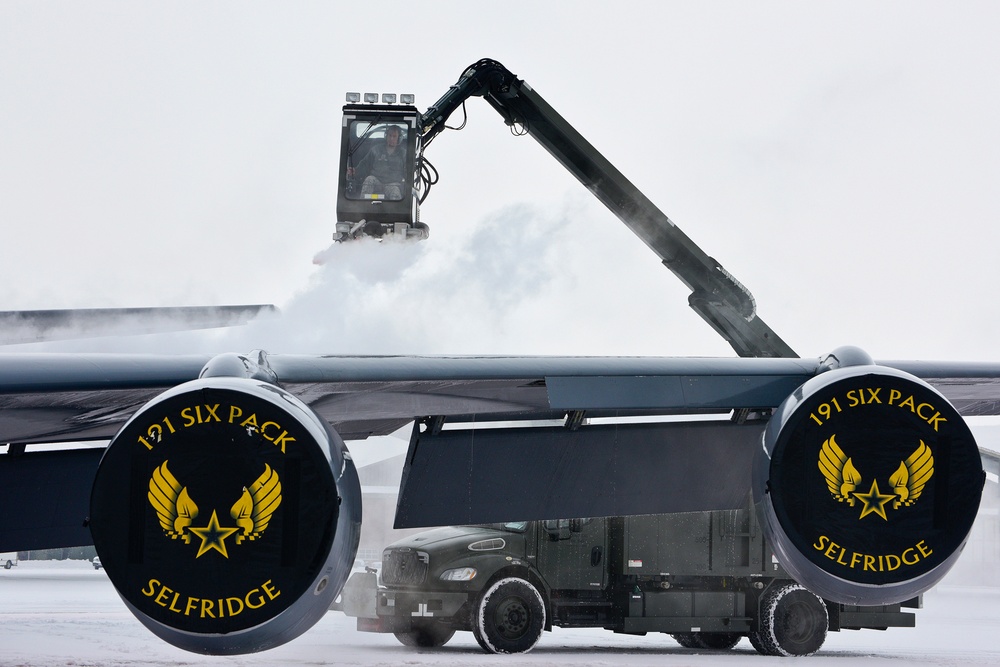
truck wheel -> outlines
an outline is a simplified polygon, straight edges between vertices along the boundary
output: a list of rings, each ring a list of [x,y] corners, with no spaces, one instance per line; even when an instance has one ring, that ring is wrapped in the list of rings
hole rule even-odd
[[[693,649],[727,650],[736,646],[741,639],[741,635],[737,633],[707,632],[693,632],[691,633],[682,633],[670,635],[683,647]]]
[[[670,635],[681,647],[692,649],[699,648],[695,640],[694,633],[678,633]]]
[[[768,648],[764,643],[762,636],[759,632],[751,630],[748,634],[748,639],[754,649],[759,653],[763,655],[771,655]]]
[[[546,622],[545,604],[539,591],[530,583],[522,579],[512,577],[502,579],[491,585],[479,599],[472,624],[473,633],[477,641],[484,650],[491,653],[518,653],[530,651],[540,638]]]
[[[758,631],[750,633],[751,643],[757,651],[765,655],[786,656],[805,656],[816,652],[824,643],[829,623],[828,612],[823,600],[798,584],[789,584],[769,591],[762,600]]]
[[[4,569],[11,569],[12,565],[12,561],[11,560],[7,560],[4,565]]]
[[[407,632],[397,632],[393,634],[402,645],[413,647],[439,647],[447,643],[455,635],[455,630],[440,623],[430,622],[429,623],[413,624],[411,631]]]

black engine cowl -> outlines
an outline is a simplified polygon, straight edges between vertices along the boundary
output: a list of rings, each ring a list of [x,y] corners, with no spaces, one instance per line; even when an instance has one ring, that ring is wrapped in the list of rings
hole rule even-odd
[[[985,477],[977,445],[965,421],[944,397],[924,381],[894,369],[870,364],[827,371],[805,383],[778,408],[768,425],[754,463],[753,494],[762,521],[782,566],[800,583],[829,600],[846,604],[877,605],[901,602],[929,589],[947,573],[961,552],[976,517]]]
[[[92,490],[90,522],[94,542],[109,577],[130,610],[155,634],[179,648],[206,654],[239,654],[269,649],[296,638],[323,617],[349,575],[360,537],[361,495],[357,473],[342,439],[300,400],[268,382],[242,378],[216,377],[192,381],[167,391],[141,408],[114,438],[102,460]]]

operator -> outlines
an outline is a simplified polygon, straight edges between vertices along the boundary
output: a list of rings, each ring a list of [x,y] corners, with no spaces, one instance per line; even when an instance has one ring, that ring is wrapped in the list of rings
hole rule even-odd
[[[357,168],[348,167],[348,176],[352,176],[356,173],[365,175],[361,190],[362,198],[368,198],[379,193],[389,200],[401,200],[403,196],[403,184],[405,172],[406,150],[401,144],[402,132],[397,125],[387,125],[383,144],[375,145],[358,164]]]

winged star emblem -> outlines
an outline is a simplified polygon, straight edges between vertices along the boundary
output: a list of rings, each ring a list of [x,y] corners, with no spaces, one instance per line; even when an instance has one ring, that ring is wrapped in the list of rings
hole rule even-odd
[[[190,496],[186,486],[182,486],[168,468],[168,460],[154,470],[149,482],[148,498],[157,515],[160,525],[166,536],[190,544],[192,535],[202,540],[196,558],[211,550],[216,550],[228,559],[225,540],[236,533],[235,542],[239,544],[248,539],[253,541],[262,535],[281,502],[281,484],[278,474],[268,465],[254,483],[244,488],[241,496],[230,509],[230,515],[237,525],[225,527],[219,524],[217,513],[214,508],[206,526],[200,527],[192,525],[199,514],[199,508]]]
[[[873,513],[888,521],[885,506],[892,502],[892,509],[898,509],[902,506],[910,506],[918,500],[934,471],[932,450],[921,440],[917,449],[899,465],[888,481],[893,493],[881,493],[877,480],[873,480],[869,491],[857,491],[862,481],[862,476],[853,463],[836,442],[835,435],[824,441],[821,448],[818,465],[832,496],[840,502],[844,502],[853,507],[858,500],[862,503],[859,519]]]

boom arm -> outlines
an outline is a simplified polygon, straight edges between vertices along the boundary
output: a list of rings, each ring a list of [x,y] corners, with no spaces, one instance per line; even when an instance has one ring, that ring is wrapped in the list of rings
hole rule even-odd
[[[685,234],[527,84],[496,61],[484,59],[469,67],[443,97],[422,115],[422,132],[425,146],[444,129],[447,118],[471,96],[481,96],[512,126],[519,126],[533,137],[656,253],[666,267],[692,290],[688,303],[743,357],[797,357],[794,351],[756,315],[754,299],[748,290]]]

